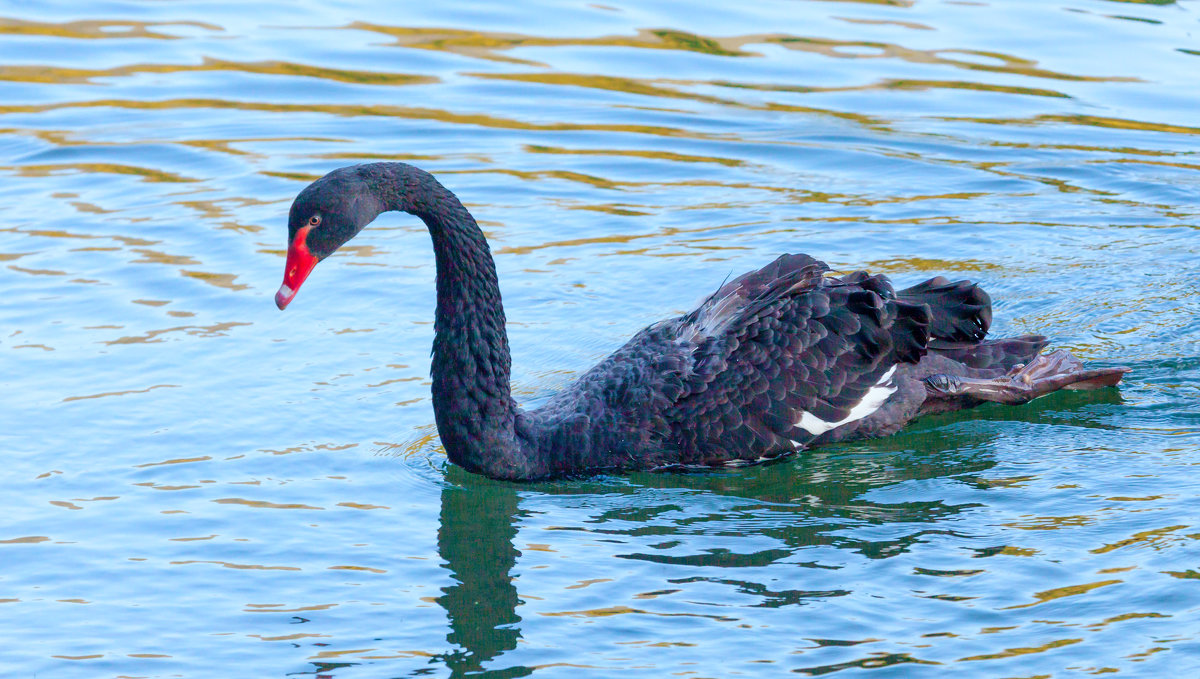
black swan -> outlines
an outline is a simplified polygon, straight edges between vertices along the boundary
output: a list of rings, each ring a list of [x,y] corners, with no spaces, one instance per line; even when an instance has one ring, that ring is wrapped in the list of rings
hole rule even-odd
[[[482,231],[457,197],[427,172],[400,162],[383,162],[340,168],[307,186],[291,204],[285,277],[275,301],[285,309],[317,262],[330,255],[383,212],[394,210],[416,215],[429,227],[435,253],[437,297],[431,373],[433,406],[440,437],[451,462],[496,479],[526,480],[609,471],[754,462],[830,442],[892,434],[919,415],[967,408],[989,401],[1015,405],[1062,388],[1096,388],[1116,385],[1128,368],[1087,369],[1065,350],[1039,355],[1048,340],[1038,335],[984,341],[991,319],[990,297],[974,283],[936,278],[897,292],[885,277],[860,271],[839,278],[829,275],[826,264],[804,254],[784,255],[768,265],[727,282],[691,313],[648,326],[539,409],[521,411],[510,393],[510,353],[494,261]]]

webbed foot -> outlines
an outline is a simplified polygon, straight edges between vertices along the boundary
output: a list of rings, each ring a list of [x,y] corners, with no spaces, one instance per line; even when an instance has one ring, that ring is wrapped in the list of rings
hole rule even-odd
[[[1125,367],[1086,369],[1080,361],[1065,350],[1057,350],[1037,357],[1027,364],[1016,366],[1003,376],[987,379],[978,379],[945,374],[936,374],[925,378],[926,393],[934,399],[955,399],[964,397],[1006,404],[1020,404],[1061,389],[1096,389],[1116,385],[1130,369]]]

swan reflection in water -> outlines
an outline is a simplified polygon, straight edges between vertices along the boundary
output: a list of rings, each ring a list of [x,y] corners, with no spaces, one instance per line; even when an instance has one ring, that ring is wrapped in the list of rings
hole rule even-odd
[[[610,545],[613,557],[655,563],[688,577],[683,584],[669,572],[646,584],[646,590],[689,587],[689,583],[702,582],[734,588],[746,606],[783,607],[848,595],[863,584],[839,578],[836,560],[897,558],[933,535],[961,530],[961,513],[980,507],[977,501],[957,504],[929,496],[929,486],[904,497],[904,483],[934,479],[985,490],[998,484],[986,472],[997,465],[998,430],[987,424],[1011,422],[1013,410],[987,407],[969,416],[936,415],[896,437],[808,452],[784,461],[737,469],[692,473],[648,473],[529,485],[491,481],[449,465],[443,491],[437,549],[452,580],[437,601],[448,617],[447,650],[433,659],[459,677],[485,670],[500,676],[523,676],[535,670],[510,654],[547,619],[525,608],[521,583],[528,582],[527,593],[539,592],[537,570],[516,569],[522,553],[518,545],[540,541],[527,533],[540,528],[560,548],[583,534]],[[1080,427],[1103,427],[1079,412],[1085,404],[1122,402],[1116,390],[1052,394],[1022,411],[1021,421],[1066,423]],[[773,572],[768,582],[755,569],[784,561],[801,567]],[[628,601],[613,601],[608,605],[646,608],[654,604],[631,593]],[[878,527],[904,524],[907,528],[882,538]],[[983,545],[976,555],[991,556],[1004,545]],[[866,499],[887,488],[900,491],[883,500]],[[737,619],[737,608],[722,607],[722,618]],[[588,572],[577,579],[606,577],[604,572]],[[745,543],[746,550],[728,549],[731,540]],[[886,662],[911,662],[903,653]],[[542,598],[535,602],[539,614],[545,612]],[[709,573],[695,578],[697,566]],[[764,537],[774,545],[763,550]]]

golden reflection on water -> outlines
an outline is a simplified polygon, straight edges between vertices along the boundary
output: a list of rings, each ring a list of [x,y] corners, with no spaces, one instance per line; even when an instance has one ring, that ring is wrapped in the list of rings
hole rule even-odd
[[[178,458],[166,460],[158,462],[144,463],[133,466],[136,468],[148,468],[166,465],[185,464],[197,462],[211,461],[213,458],[207,455],[188,458]]]
[[[260,205],[268,205],[277,203],[277,201],[268,201],[246,197],[227,198],[227,199],[187,201],[176,201],[179,206],[192,209],[199,213],[199,218],[207,223],[215,223],[219,228],[244,233],[257,233],[267,228],[258,224],[245,224],[233,218],[239,209]]]
[[[1182,524],[1136,532],[1127,538],[1090,550],[1094,554],[1101,554],[1131,546],[1146,547],[1157,550],[1162,550],[1182,538],[1188,538],[1197,539],[1198,535],[1173,535],[1179,531],[1193,526]]]
[[[864,263],[861,268],[878,273],[896,273],[921,272],[940,275],[948,271],[976,272],[994,275],[1009,273],[1013,273],[1013,268],[1007,265],[1003,266],[980,260],[959,259],[951,260],[914,257],[883,260],[876,260]]]
[[[53,164],[38,164],[7,166],[0,166],[0,171],[10,172],[23,177],[48,177],[67,172],[87,175],[94,174],[112,174],[137,176],[152,182],[186,183],[199,181],[197,179],[185,177],[161,169],[113,163],[90,163],[64,162]]]
[[[51,538],[44,536],[28,536],[24,537],[5,539],[0,539],[0,544],[35,544],[50,541]]]
[[[524,145],[524,151],[531,153],[576,156],[610,156],[654,159],[675,162],[698,163],[713,163],[729,167],[740,167],[746,165],[746,161],[731,157],[703,156],[656,149],[578,149],[537,145]],[[771,190],[775,187],[762,187],[766,190]],[[646,184],[639,183],[639,187]],[[615,186],[615,182],[609,182]]]
[[[225,336],[229,330],[238,327],[252,325],[247,322],[224,322],[203,326],[192,325],[178,326],[148,331],[140,335],[130,336],[125,336],[103,343],[107,345],[142,344],[156,343],[165,341],[164,335],[181,332],[190,336],[201,337],[214,337]]]
[[[118,39],[143,38],[169,40],[177,40],[178,36],[151,30],[156,27],[183,26],[202,29],[215,32],[224,32],[222,27],[211,23],[194,21],[150,22],[90,20],[56,23],[31,21],[9,18],[0,18],[0,35],[47,36],[74,39]]]
[[[643,29],[638,30],[635,36],[609,36],[593,38],[562,38],[531,36],[512,33],[493,33],[446,28],[414,28],[382,25],[356,21],[347,28],[381,33],[395,38],[395,45],[401,47],[449,52],[475,58],[533,66],[546,67],[544,63],[498,54],[498,52],[524,47],[604,46],[694,52],[718,56],[757,56],[752,53],[740,51],[734,44],[737,40],[708,38],[680,31]]]
[[[834,18],[847,23],[874,26],[896,26],[915,30],[932,31],[936,30],[934,27],[921,23],[906,21],[844,17],[834,16]]]
[[[697,139],[737,139],[732,133],[714,134],[674,127],[627,124],[551,123],[531,123],[479,113],[464,113],[420,107],[380,105],[296,104],[242,101],[210,98],[185,98],[151,101],[108,99],[34,105],[0,105],[0,115],[15,113],[38,113],[77,108],[113,108],[135,110],[206,109],[275,112],[313,112],[345,117],[392,117],[404,119],[431,120],[462,125],[475,125],[488,128],[539,131],[584,131],[621,132],[668,137],[683,137]],[[159,176],[159,181],[195,181],[163,173]],[[153,173],[150,169],[132,168],[131,173],[138,174],[142,171]],[[50,172],[58,166],[45,166],[44,172]],[[120,172],[121,165],[114,165],[113,172]],[[25,166],[16,166],[15,171]]]
[[[984,50],[950,49],[919,50],[882,42],[836,40],[778,34],[759,34],[714,38],[667,30],[639,30],[635,36],[607,36],[592,38],[555,38],[446,29],[396,27],[356,23],[347,28],[382,33],[396,38],[397,47],[443,51],[478,58],[549,69],[549,65],[498,54],[521,47],[616,47],[693,52],[726,57],[762,57],[760,53],[744,49],[751,45],[774,45],[836,59],[893,59],[915,64],[951,66],[967,70],[1073,82],[1136,82],[1135,78],[1075,75],[1038,68],[1035,60]],[[676,89],[670,86],[713,85],[726,88],[797,93],[884,90],[964,89],[1009,94],[1063,98],[1069,96],[1056,90],[1018,85],[949,80],[887,78],[868,84],[819,87],[714,80],[708,81],[648,79],[584,73],[549,72],[519,73],[469,72],[461,74],[478,79],[505,80],[616,91],[658,99],[679,99],[726,106],[795,113],[816,112],[856,120],[864,124],[881,125],[883,121],[852,112],[817,109],[774,102],[757,104]],[[207,71],[236,71],[255,75],[303,77],[364,85],[400,86],[436,84],[440,80],[433,76],[339,69],[282,61],[236,62],[205,57],[200,64],[135,64],[102,69],[88,69],[42,66],[0,66],[0,80],[69,84],[148,73],[167,74]],[[294,110],[322,111],[336,115],[375,115],[434,119],[446,122],[504,128],[558,130],[585,129],[703,138],[707,135],[649,126],[608,126],[536,125],[479,114],[464,114],[443,110],[369,105],[365,106],[295,105],[217,100],[176,99],[164,101],[95,100],[35,106],[0,106],[0,112],[32,112],[79,106],[107,106],[127,108],[230,108],[284,112]],[[1087,116],[1064,116],[1082,124],[1178,131],[1181,127]],[[966,118],[952,119],[994,123],[1007,121]],[[963,60],[960,55],[995,63]],[[111,35],[92,26],[97,35]]]
[[[37,269],[22,267],[15,265],[10,265],[6,267],[10,270],[31,275],[46,276],[64,276],[69,274],[65,271],[46,269]]]
[[[204,57],[199,64],[138,64],[102,69],[88,69],[42,66],[26,66],[0,65],[0,81],[65,84],[94,83],[97,79],[134,76],[144,74],[167,74],[222,71],[235,71],[249,74],[308,77],[340,82],[368,85],[398,86],[428,84],[439,82],[437,77],[368,71],[356,71],[329,68],[297,63],[272,61],[258,62],[234,62]]]
[[[1125,582],[1119,579],[1110,579],[1083,584],[1060,587],[1034,593],[1035,602],[1004,607],[1000,610],[1006,610],[1033,607],[1051,601],[1067,597],[1082,595],[1097,589]]]
[[[687,100],[705,103],[748,108],[763,108],[734,100],[689,93],[649,84],[640,79],[598,75],[563,73],[512,73],[508,74],[479,72],[465,74],[475,78],[537,83],[545,85],[582,87],[591,89],[608,90],[649,97]]]
[[[351,502],[339,502],[336,506],[367,511],[374,510],[388,510],[392,508],[384,505],[376,505]]]
[[[133,248],[130,252],[137,253],[141,257],[129,261],[133,264],[145,263],[164,264],[178,266],[195,266],[201,263],[189,256],[178,255],[174,255],[144,248]]]
[[[1143,131],[1190,135],[1200,134],[1200,127],[1132,120],[1083,114],[1067,115],[1043,114],[1024,118],[996,118],[953,116],[946,116],[939,119],[954,122],[968,122],[984,124],[1003,125],[1053,126],[1060,124],[1114,129]],[[1104,147],[1082,147],[1087,150],[1104,151]]]
[[[1068,638],[1048,642],[1037,646],[1008,648],[1000,652],[963,657],[958,659],[959,662],[997,660],[1044,652],[1082,642],[1084,638]]]
[[[140,389],[108,392],[79,396],[73,396],[62,399],[62,402],[67,402],[116,396],[145,393],[158,389],[167,388],[180,388],[182,385],[170,384],[162,384]]]
[[[678,31],[641,29],[633,36],[606,36],[591,38],[555,38],[506,33],[491,33],[453,29],[396,27],[361,23],[350,24],[349,28],[379,32],[396,38],[396,47],[444,51],[470,57],[547,68],[546,63],[498,54],[513,49],[535,47],[628,47],[640,49],[685,51],[725,57],[763,57],[761,53],[746,48],[753,45],[774,45],[836,59],[896,59],[916,64],[946,65],[973,71],[1011,74],[1044,79],[1091,82],[1139,82],[1137,78],[1076,75],[1038,68],[1037,61],[993,51],[952,48],[923,50],[882,42],[827,39],[783,34],[756,34],[722,37],[702,36]],[[634,92],[646,86],[629,79],[567,74],[554,74],[547,77],[575,79],[571,84]],[[481,77],[540,77],[532,74],[474,74]],[[901,22],[873,22],[922,30],[929,27]],[[956,58],[957,55],[1000,62],[984,63]],[[956,83],[952,86],[971,88],[977,83]],[[755,88],[752,84],[737,83],[732,86]],[[661,90],[650,86],[649,90],[661,96]],[[874,50],[869,55],[854,48]],[[1051,91],[1047,96],[1066,96]],[[667,96],[689,96],[670,92]]]
[[[256,500],[251,500],[240,498],[218,498],[210,501],[219,504],[231,504],[257,508],[278,509],[324,510],[326,508],[298,503],[274,503],[266,501]]]
[[[237,274],[217,273],[209,272],[181,270],[181,275],[210,284],[216,287],[234,291],[246,290],[251,287],[248,285],[234,282],[238,276]],[[239,323],[227,324],[221,329],[245,324]]]
[[[301,571],[301,568],[292,566],[271,566],[256,564],[244,564],[215,560],[179,560],[168,562],[173,565],[211,564],[233,569],[244,570],[283,571]]]

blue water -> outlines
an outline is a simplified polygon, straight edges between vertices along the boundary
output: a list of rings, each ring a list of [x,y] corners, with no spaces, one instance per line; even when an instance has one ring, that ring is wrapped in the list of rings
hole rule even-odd
[[[0,664],[18,677],[406,676],[699,677],[822,675],[1021,677],[1186,676],[1200,671],[1200,297],[1195,283],[1200,255],[1200,4],[1193,1],[604,2],[436,3],[7,2],[0,4],[0,488]],[[1133,368],[1120,389],[1055,394],[1026,405],[927,418],[889,439],[831,447],[765,466],[691,474],[648,473],[526,485],[489,482],[446,463],[428,400],[434,269],[423,224],[391,213],[318,268],[285,314],[276,310],[290,200],[309,181],[338,166],[373,159],[407,160],[437,174],[475,213],[493,245],[507,309],[518,398],[536,402],[654,320],[687,310],[725,279],[788,252],[807,251],[842,271],[868,267],[906,285],[937,274],[978,279],[995,299],[994,335],[1040,332],[1092,363]]]

